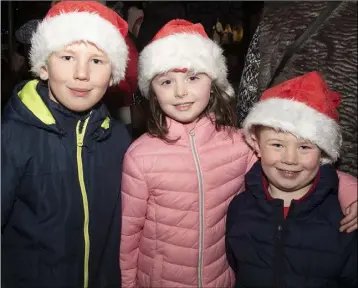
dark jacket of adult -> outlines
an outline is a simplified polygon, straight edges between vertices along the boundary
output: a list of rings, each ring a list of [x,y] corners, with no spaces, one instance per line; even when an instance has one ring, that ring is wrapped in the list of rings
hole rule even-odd
[[[357,109],[358,105],[357,84],[357,36],[358,32],[357,19],[357,3],[352,1],[342,1],[333,13],[323,21],[314,34],[305,41],[299,50],[295,52],[274,80],[272,86],[287,80],[312,71],[319,71],[326,81],[331,89],[340,93],[343,98],[339,107],[340,123],[342,127],[343,143],[340,162],[338,168],[357,177],[358,173],[357,151],[358,147],[357,138]],[[265,2],[262,19],[249,47],[238,93],[237,100],[239,119],[240,124],[245,118],[249,110],[259,99],[263,91],[267,89],[271,78],[286,50],[315,20],[321,11],[325,9],[328,2],[324,1],[297,1],[293,2]]]
[[[350,233],[339,233],[340,222],[343,216],[337,196],[338,178],[336,171],[329,165],[322,166],[309,194],[299,200],[293,200],[285,220],[283,212],[283,200],[279,199],[268,200],[267,188],[263,179],[261,165],[258,161],[246,175],[246,191],[235,197],[230,204],[228,210],[226,236],[227,258],[236,275],[236,287],[288,287],[292,288],[315,287],[346,288],[357,287],[357,232]]]
[[[74,288],[85,287],[87,281],[90,288],[105,288],[120,287],[119,250],[121,223],[121,198],[120,194],[122,159],[130,141],[126,128],[110,118],[105,106],[100,104],[85,116],[74,113],[49,99],[48,88],[35,80],[18,85],[4,112],[2,122],[1,210],[2,262],[1,269],[2,287],[11,288],[61,288],[65,287]]]

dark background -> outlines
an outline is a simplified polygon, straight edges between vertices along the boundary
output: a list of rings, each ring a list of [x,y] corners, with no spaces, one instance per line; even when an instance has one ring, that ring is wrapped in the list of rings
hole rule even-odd
[[[229,79],[236,89],[240,80],[246,52],[253,34],[258,24],[263,6],[263,1],[216,1],[212,2],[206,1],[133,1],[123,1],[122,17],[126,20],[127,14],[127,9],[131,6],[136,6],[144,11],[144,20],[135,43],[139,51],[147,44],[164,24],[173,19],[180,18],[188,20],[196,23],[201,23],[204,27],[210,38],[212,34],[212,28],[216,23],[218,18],[224,28],[227,23],[233,25],[239,21],[243,23],[244,33],[243,40],[237,46],[229,45],[223,46],[228,61],[229,73]],[[51,1],[10,1],[1,1],[1,34],[2,56],[2,91],[1,96],[3,105],[9,95],[12,88],[19,81],[19,77],[13,73],[9,67],[9,61],[3,61],[4,56],[8,59],[12,51],[27,56],[22,44],[18,43],[15,38],[15,31],[28,21],[35,19],[41,19],[45,16],[51,5]],[[106,1],[107,6],[112,7],[118,2],[116,1]]]

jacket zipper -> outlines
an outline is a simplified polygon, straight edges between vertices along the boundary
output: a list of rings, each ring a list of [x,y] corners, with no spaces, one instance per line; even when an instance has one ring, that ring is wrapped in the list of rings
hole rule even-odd
[[[203,269],[203,257],[204,235],[204,199],[203,186],[202,173],[198,154],[195,143],[195,131],[191,130],[189,134],[190,134],[190,141],[196,167],[199,186],[199,221],[200,225],[199,238],[199,245],[198,268],[198,287],[201,288],[203,287],[202,279]]]
[[[82,153],[82,149],[84,141],[84,138],[88,122],[90,117],[89,116],[86,120],[82,120],[78,121],[76,128],[77,155],[77,162],[78,176],[81,192],[83,204],[84,212],[84,228],[83,226],[84,238],[84,280],[83,287],[86,288],[88,287],[88,283],[89,275],[88,277],[89,257],[90,246],[89,231],[89,211],[87,195],[84,178],[83,167]]]
[[[283,287],[283,281],[282,274],[283,276],[282,269],[282,265],[284,258],[284,253],[283,248],[284,238],[283,240],[284,235],[283,232],[287,218],[285,219],[284,220],[283,210],[283,206],[279,206],[280,209],[276,209],[275,212],[278,215],[275,215],[276,223],[276,233],[275,237],[274,256],[274,263],[275,287],[278,288]]]

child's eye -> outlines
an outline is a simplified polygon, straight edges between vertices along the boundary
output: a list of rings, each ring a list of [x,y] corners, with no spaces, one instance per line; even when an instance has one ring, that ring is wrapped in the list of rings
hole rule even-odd
[[[171,81],[170,80],[166,80],[162,82],[161,85],[165,86],[166,85],[170,85],[171,83]]]
[[[190,76],[189,79],[190,81],[194,81],[198,79],[200,79],[196,76]]]
[[[300,148],[304,150],[312,149],[311,148],[311,147],[306,145],[301,145]]]
[[[103,64],[103,61],[99,59],[94,59],[92,60],[94,64]]]
[[[278,143],[274,143],[270,145],[274,147],[276,148],[279,148],[284,147],[280,144]]]
[[[60,58],[66,61],[69,61],[73,59],[73,57],[71,56],[63,56]]]

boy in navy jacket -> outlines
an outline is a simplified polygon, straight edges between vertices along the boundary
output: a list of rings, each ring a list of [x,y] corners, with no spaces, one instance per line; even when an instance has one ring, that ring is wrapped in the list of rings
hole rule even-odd
[[[126,128],[112,119],[101,100],[108,86],[118,83],[125,75],[128,51],[125,41],[128,24],[113,11],[100,3],[92,1],[63,1],[53,6],[32,37],[30,57],[32,72],[40,78],[17,86],[4,112],[2,123],[2,160],[1,191],[2,217],[1,221],[2,243],[2,287],[12,288],[89,287],[98,288],[120,287],[119,251],[121,220],[121,182],[122,158],[130,142]]]
[[[347,233],[339,232],[340,220],[343,216],[338,199],[338,176],[331,164],[337,160],[342,140],[338,119],[337,107],[340,101],[340,94],[330,91],[320,75],[315,71],[283,83],[266,91],[243,123],[247,141],[256,151],[260,159],[246,175],[246,191],[235,197],[229,205],[227,218],[226,241],[228,262],[236,274],[236,287],[357,287],[357,232]]]

